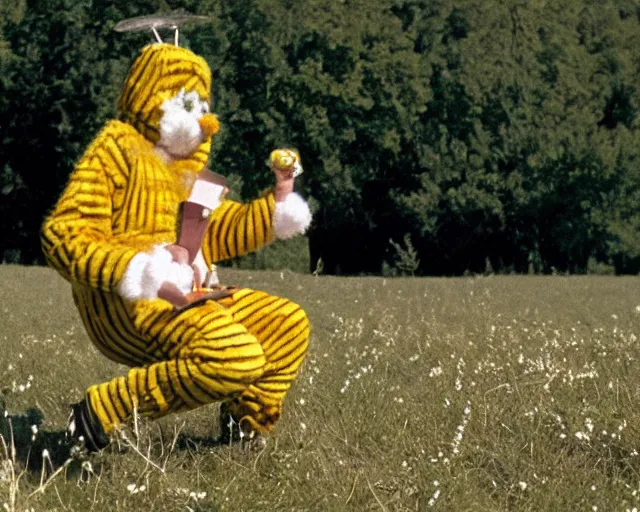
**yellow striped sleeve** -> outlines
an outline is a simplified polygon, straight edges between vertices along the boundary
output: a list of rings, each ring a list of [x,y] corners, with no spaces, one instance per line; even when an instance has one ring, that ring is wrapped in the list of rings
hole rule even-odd
[[[210,224],[203,243],[203,254],[206,261],[210,264],[240,256],[250,253],[275,240],[275,236],[273,232],[273,221],[275,209],[275,200],[273,192],[268,192],[260,198],[248,203],[239,203],[232,201],[225,201],[213,213]]]
[[[68,280],[106,291],[114,291],[128,264],[138,250],[131,244],[112,236],[112,204],[110,188],[100,154],[99,148],[94,145],[80,162],[74,171],[54,210],[44,222],[41,232],[41,241],[44,254],[49,264]]]

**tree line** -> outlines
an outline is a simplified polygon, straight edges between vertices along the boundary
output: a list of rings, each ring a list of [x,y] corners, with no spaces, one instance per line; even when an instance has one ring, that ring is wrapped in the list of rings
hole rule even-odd
[[[38,234],[43,217],[53,205],[78,157],[106,120],[114,116],[119,89],[134,55],[150,40],[150,33],[115,33],[113,28],[122,18],[178,10],[213,16],[211,23],[182,30],[182,43],[206,58],[213,71],[213,107],[224,127],[215,141],[211,167],[229,177],[241,197],[250,198],[272,183],[265,158],[274,147],[286,145],[299,149],[305,169],[299,189],[313,204],[314,222],[308,236],[311,267],[335,274],[414,273],[420,275],[457,275],[467,272],[640,272],[640,141],[637,115],[640,66],[640,7],[632,0],[566,0],[562,2],[507,0],[179,0],[14,0],[0,7],[0,261],[42,263]]]

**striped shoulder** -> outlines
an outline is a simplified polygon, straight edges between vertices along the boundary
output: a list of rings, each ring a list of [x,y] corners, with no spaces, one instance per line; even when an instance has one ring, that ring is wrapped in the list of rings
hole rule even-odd
[[[114,144],[119,147],[122,151],[140,149],[149,150],[154,146],[148,141],[131,125],[125,122],[118,120],[110,120],[98,134],[88,148],[88,153],[96,148]]]
[[[111,175],[128,176],[130,167],[137,155],[153,150],[152,144],[130,125],[118,120],[110,120],[94,139],[78,164],[77,168],[95,167],[96,162]]]

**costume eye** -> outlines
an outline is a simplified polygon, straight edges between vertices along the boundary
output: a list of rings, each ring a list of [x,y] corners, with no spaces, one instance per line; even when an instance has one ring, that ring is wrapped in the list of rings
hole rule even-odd
[[[182,97],[183,107],[186,112],[190,113],[195,112],[199,112],[201,101],[199,96],[196,91],[192,91],[187,93]]]
[[[209,112],[210,108],[208,103],[206,102],[202,102],[201,105],[201,110],[202,114],[205,114]]]

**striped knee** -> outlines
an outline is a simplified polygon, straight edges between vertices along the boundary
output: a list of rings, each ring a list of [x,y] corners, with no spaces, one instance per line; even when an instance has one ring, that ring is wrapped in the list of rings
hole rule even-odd
[[[252,319],[248,319],[246,325],[248,329],[261,343],[266,359],[264,374],[235,399],[227,403],[225,410],[229,412],[233,419],[250,430],[261,432],[269,432],[280,417],[285,396],[296,376],[306,354],[310,331],[309,321],[304,311],[296,304],[285,299],[277,299],[278,306],[269,310],[263,307],[261,316],[258,310]]]
[[[188,403],[194,406],[226,399],[241,393],[252,383],[258,380],[264,373],[266,360],[259,344],[255,343],[236,353],[236,357],[221,360],[217,357],[213,358],[208,354],[203,356],[203,350],[195,350],[191,359],[179,361],[180,365],[182,378],[181,383],[186,389],[188,388],[194,400]]]
[[[290,375],[294,379],[307,351],[310,331],[310,325],[306,314],[303,309],[295,303],[289,302],[287,308],[283,309],[278,319],[274,322],[275,326],[272,331],[263,341],[262,346],[268,361],[268,374]]]
[[[242,325],[235,323],[230,323],[222,328],[211,330],[204,330],[199,339],[188,344],[180,353],[180,358],[185,361],[184,366],[188,373],[187,381],[193,382],[201,391],[209,396],[211,401],[219,400],[241,392],[263,375],[267,361],[262,347],[256,338],[248,332]]]

